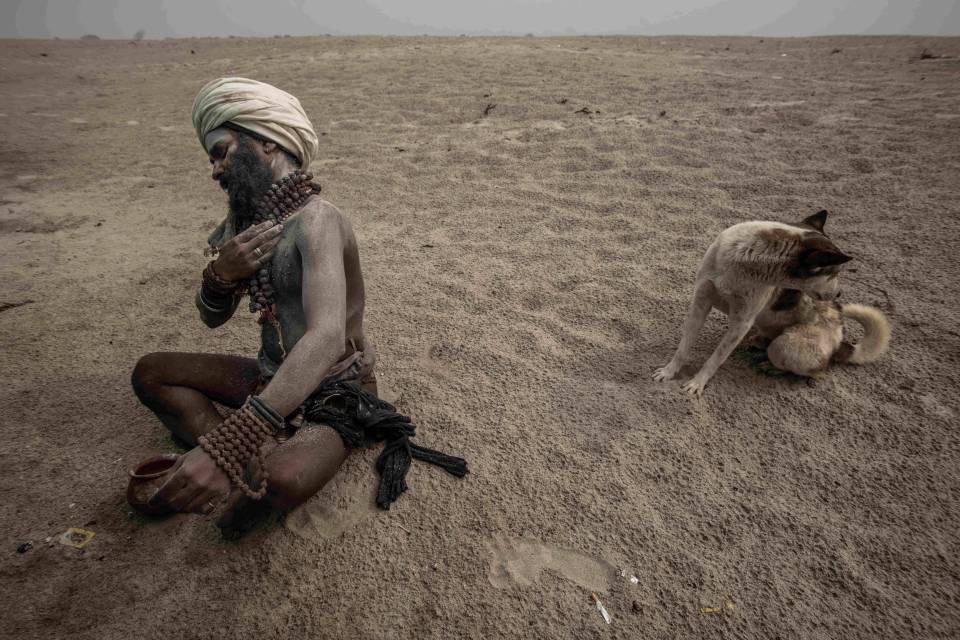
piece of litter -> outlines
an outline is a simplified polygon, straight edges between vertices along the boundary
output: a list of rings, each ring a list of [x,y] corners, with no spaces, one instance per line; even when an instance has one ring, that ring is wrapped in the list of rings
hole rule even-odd
[[[631,575],[630,580],[631,583],[634,584],[638,584],[639,580],[635,575]]]
[[[620,577],[626,577],[626,569],[620,569],[619,573]]]
[[[87,545],[93,538],[96,534],[92,531],[76,528],[70,528],[60,536],[59,541],[60,543],[77,549],[81,549]]]
[[[591,593],[592,596],[596,604],[597,609],[601,615],[606,624],[611,624],[611,618],[610,616],[595,593]]]
[[[704,607],[700,609],[701,614],[716,613],[720,612],[721,611],[721,607]]]
[[[27,552],[33,547],[32,543],[28,541],[21,544],[17,547],[16,551],[19,555]]]

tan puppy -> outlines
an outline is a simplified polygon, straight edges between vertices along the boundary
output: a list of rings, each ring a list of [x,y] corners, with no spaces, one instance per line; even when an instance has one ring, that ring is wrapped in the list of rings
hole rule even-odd
[[[834,245],[822,231],[828,212],[823,210],[795,224],[761,221],[740,223],[722,231],[708,249],[697,272],[693,301],[683,326],[680,343],[671,361],[653,374],[657,381],[673,379],[688,360],[693,346],[711,308],[715,308],[728,315],[728,329],[713,353],[697,374],[682,387],[689,393],[699,395],[720,366],[749,331],[758,315],[771,303],[781,289],[793,289],[806,292],[818,299],[833,300],[839,292],[837,277],[842,264],[852,259]]]
[[[773,303],[758,316],[755,323],[761,341],[766,341],[767,356],[775,367],[802,376],[818,376],[833,362],[860,364],[874,361],[886,352],[891,334],[888,322],[882,312],[872,307],[815,300],[798,290],[783,290]],[[857,345],[843,341],[843,317],[852,318],[864,328],[864,337]]]

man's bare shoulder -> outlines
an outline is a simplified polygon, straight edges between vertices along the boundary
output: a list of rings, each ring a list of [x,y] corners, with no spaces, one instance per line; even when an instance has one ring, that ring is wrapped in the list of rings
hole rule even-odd
[[[352,225],[347,217],[333,204],[319,197],[314,197],[308,201],[296,218],[298,228],[297,232],[306,235],[312,235],[318,233],[328,233],[333,229],[339,229],[342,234],[345,244],[354,242]]]
[[[348,224],[349,220],[336,206],[328,201],[318,197],[312,197],[305,205],[299,216],[305,224],[311,226],[328,224],[334,222],[341,224]]]

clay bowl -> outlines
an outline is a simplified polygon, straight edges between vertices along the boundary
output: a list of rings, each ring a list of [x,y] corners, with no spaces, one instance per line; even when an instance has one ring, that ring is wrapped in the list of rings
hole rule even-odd
[[[126,494],[128,502],[133,509],[144,515],[164,515],[174,512],[169,506],[160,502],[151,504],[150,500],[154,495],[159,487],[165,482],[169,473],[179,458],[179,454],[162,454],[146,459],[129,471],[130,478]]]

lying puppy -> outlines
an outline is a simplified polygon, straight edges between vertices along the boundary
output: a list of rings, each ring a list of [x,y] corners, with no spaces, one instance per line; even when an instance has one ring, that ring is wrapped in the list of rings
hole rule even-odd
[[[673,379],[689,358],[691,350],[711,308],[717,308],[728,316],[728,329],[713,353],[697,374],[682,387],[689,393],[699,395],[720,366],[749,331],[758,315],[771,303],[780,289],[794,289],[808,293],[817,299],[834,300],[839,292],[837,278],[841,265],[851,259],[834,245],[822,231],[829,212],[822,210],[798,223],[792,224],[764,221],[739,223],[721,232],[708,249],[697,272],[693,301],[683,325],[681,340],[672,360],[653,374],[656,381]]]
[[[883,313],[873,307],[816,300],[797,290],[782,290],[774,302],[757,317],[756,322],[761,347],[766,349],[768,358],[775,367],[802,376],[816,377],[826,369],[831,362],[844,362],[854,364],[863,364],[877,359],[888,349],[890,335],[889,325]],[[845,316],[857,322],[865,329],[863,339],[854,346],[843,340],[843,320]]]

